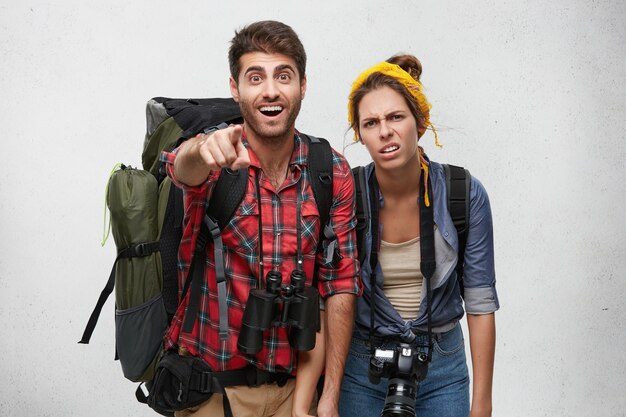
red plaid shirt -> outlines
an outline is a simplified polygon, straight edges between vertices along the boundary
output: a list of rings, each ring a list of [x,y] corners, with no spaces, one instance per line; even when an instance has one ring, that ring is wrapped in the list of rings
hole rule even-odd
[[[206,281],[202,288],[198,317],[191,333],[182,332],[182,325],[190,294],[181,302],[165,339],[165,347],[170,348],[177,345],[195,356],[200,356],[216,371],[239,369],[251,364],[261,369],[293,373],[296,367],[297,350],[290,348],[285,328],[271,328],[265,332],[263,349],[257,355],[244,355],[237,350],[237,343],[243,314],[250,289],[256,288],[259,280],[259,231],[256,177],[259,179],[263,225],[262,242],[265,275],[270,269],[280,271],[285,280],[296,267],[297,242],[296,231],[296,209],[297,193],[300,188],[303,267],[310,286],[315,264],[319,265],[318,288],[323,298],[339,293],[361,294],[356,251],[355,227],[354,184],[349,166],[343,157],[333,150],[333,198],[330,213],[330,222],[337,237],[342,258],[333,265],[324,264],[323,255],[317,253],[320,230],[319,214],[305,166],[307,162],[308,148],[296,134],[295,146],[289,166],[287,178],[279,190],[275,191],[261,167],[257,157],[244,138],[244,143],[248,149],[250,162],[247,192],[227,227],[222,230],[226,278],[229,333],[227,341],[220,340],[218,328],[219,321],[217,289],[212,241],[207,246],[208,267],[204,273]],[[179,250],[179,288],[181,292],[188,275],[193,252],[207,203],[220,173],[213,171],[205,183],[196,187],[185,186],[177,181],[173,172],[174,153],[164,153],[162,159],[166,163],[168,174],[176,185],[183,188],[185,212],[183,235]]]

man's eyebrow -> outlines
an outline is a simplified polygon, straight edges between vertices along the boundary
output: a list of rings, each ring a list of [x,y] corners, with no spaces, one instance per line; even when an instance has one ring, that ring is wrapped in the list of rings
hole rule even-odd
[[[252,66],[248,68],[247,68],[244,74],[247,74],[251,72],[258,72],[265,73],[265,71],[263,67],[259,66]]]
[[[287,69],[288,70],[289,70],[295,74],[296,72],[294,68],[291,65],[287,64],[283,64],[278,66],[274,69],[274,73],[276,73]]]

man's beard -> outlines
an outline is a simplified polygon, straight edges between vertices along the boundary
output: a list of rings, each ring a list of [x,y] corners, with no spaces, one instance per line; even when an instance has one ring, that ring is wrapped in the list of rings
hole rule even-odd
[[[287,118],[277,124],[268,125],[268,124],[260,121],[259,112],[255,107],[242,101],[240,103],[240,109],[247,129],[253,132],[258,139],[265,140],[271,143],[279,143],[283,141],[288,133],[294,128],[296,119],[299,113],[301,106],[301,99],[293,105]],[[283,111],[288,111],[286,107]]]

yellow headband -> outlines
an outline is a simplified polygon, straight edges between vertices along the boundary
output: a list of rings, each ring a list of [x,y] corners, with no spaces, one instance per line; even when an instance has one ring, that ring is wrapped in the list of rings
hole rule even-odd
[[[415,99],[421,112],[425,119],[425,125],[432,130],[435,138],[435,144],[439,147],[443,147],[438,141],[437,132],[431,123],[429,114],[432,106],[428,101],[423,92],[423,87],[421,83],[413,78],[410,74],[405,71],[398,65],[383,61],[366,70],[360,74],[352,84],[351,90],[348,103],[348,119],[350,126],[355,127],[352,119],[353,110],[352,106],[354,93],[360,88],[370,75],[376,73],[380,73],[392,77],[402,84],[411,94]],[[358,141],[357,129],[355,128],[355,141]]]

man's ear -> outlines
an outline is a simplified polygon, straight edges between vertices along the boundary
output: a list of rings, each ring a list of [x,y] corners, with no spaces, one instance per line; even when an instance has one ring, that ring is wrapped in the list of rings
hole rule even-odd
[[[303,100],[305,96],[306,91],[306,87],[307,81],[306,76],[305,74],[302,78],[301,83],[301,100]]]
[[[235,102],[239,102],[239,94],[237,82],[231,77],[233,76],[229,77],[229,83],[231,94]]]

